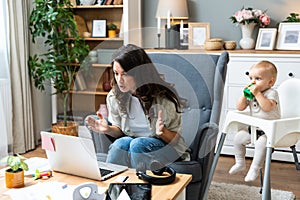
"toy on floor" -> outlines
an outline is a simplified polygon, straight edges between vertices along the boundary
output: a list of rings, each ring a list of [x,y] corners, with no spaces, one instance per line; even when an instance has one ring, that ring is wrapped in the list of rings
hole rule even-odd
[[[33,178],[34,176],[35,180],[40,179],[47,179],[51,177],[52,175],[52,171],[51,170],[47,171],[45,171],[41,172],[37,169],[35,173],[34,175],[33,173]]]

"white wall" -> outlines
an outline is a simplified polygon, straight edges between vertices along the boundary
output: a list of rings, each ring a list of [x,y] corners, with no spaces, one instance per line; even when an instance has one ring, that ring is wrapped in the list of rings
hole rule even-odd
[[[50,130],[51,127],[52,117],[51,96],[50,87],[46,86],[46,91],[42,92],[38,90],[33,86],[32,85],[33,105],[33,111],[34,129],[36,137],[37,142],[40,138],[40,131],[45,130]]]
[[[40,138],[40,131],[43,130],[49,130],[51,127],[52,118],[51,117],[52,112],[51,101],[51,88],[48,86],[46,86],[46,91],[42,92],[36,89],[32,83],[33,105],[33,110],[34,130],[36,135],[36,139],[39,140]],[[47,51],[47,50],[43,44],[43,38],[37,39],[35,44],[32,43],[30,37],[30,55],[32,55],[38,53]],[[30,10],[32,9],[31,7]]]
[[[34,126],[34,130],[36,135],[36,139],[39,140],[40,138],[40,131],[45,130],[50,130],[51,126],[52,119],[51,116],[52,112],[51,101],[50,88],[47,88],[47,91],[43,92],[41,92],[35,88],[33,86],[32,90],[33,98],[33,106]]]

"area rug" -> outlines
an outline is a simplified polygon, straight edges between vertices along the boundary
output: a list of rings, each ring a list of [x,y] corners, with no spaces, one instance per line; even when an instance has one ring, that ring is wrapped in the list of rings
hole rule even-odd
[[[233,184],[220,183],[216,182],[212,182],[211,186],[210,187],[208,196],[207,200],[231,200],[235,199],[252,200],[257,200],[261,199],[261,194],[259,193],[260,189],[259,187],[250,186]],[[271,194],[272,200],[293,200],[295,199],[295,195],[291,192],[279,190],[271,189]]]

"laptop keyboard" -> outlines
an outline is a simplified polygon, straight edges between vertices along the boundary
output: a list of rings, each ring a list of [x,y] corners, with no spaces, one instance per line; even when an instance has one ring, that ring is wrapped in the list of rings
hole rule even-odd
[[[99,168],[101,175],[102,176],[104,176],[113,172],[113,171],[105,169]]]

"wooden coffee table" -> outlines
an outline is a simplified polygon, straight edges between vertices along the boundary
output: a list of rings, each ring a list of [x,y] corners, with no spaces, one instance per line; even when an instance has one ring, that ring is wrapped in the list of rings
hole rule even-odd
[[[192,176],[187,174],[177,174],[174,182],[170,184],[166,185],[152,185],[152,198],[150,199],[156,200],[160,200],[185,199],[186,187],[192,179]],[[32,177],[25,177],[25,187],[27,187],[39,183],[50,181],[57,181],[66,183],[70,185],[74,185],[75,186],[87,182],[92,182],[96,183],[100,187],[108,187],[110,183],[114,183],[118,177],[117,175],[105,181],[97,181],[85,178],[75,176],[67,174],[57,172],[53,172],[53,176],[47,180],[36,180]],[[144,181],[137,178],[135,169],[129,169],[119,175],[120,176],[127,176],[129,177],[126,183],[143,183]],[[4,174],[5,168],[0,171],[0,199],[11,199],[9,195],[2,194],[8,190],[5,186],[5,179]],[[146,172],[150,175],[152,175],[151,172]]]

